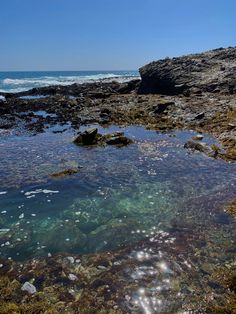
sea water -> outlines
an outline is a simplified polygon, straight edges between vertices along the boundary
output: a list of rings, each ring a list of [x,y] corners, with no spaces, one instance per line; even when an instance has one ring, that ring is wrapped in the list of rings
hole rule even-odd
[[[28,90],[34,88],[55,85],[62,85],[66,86],[75,83],[84,83],[97,81],[102,80],[109,81],[116,80],[121,82],[126,81],[132,79],[139,78],[139,74],[138,71],[53,71],[45,72],[35,71],[33,72],[0,72],[0,92],[19,92]]]
[[[159,231],[168,232],[174,228],[190,229],[199,236],[211,235],[213,243],[233,238],[234,223],[232,218],[222,211],[222,206],[235,197],[236,172],[235,165],[210,158],[201,153],[190,154],[184,147],[184,143],[196,133],[188,131],[179,131],[171,133],[159,133],[138,127],[119,128],[115,126],[108,129],[99,128],[99,132],[106,133],[118,130],[124,131],[126,136],[134,140],[134,144],[121,148],[109,146],[103,147],[81,147],[73,144],[74,132],[70,129],[60,134],[55,134],[50,131],[34,136],[21,136],[7,135],[0,138],[0,257],[23,260],[29,258],[60,252],[81,253],[90,253],[111,250],[116,250],[144,239],[151,238]],[[72,176],[57,178],[52,178],[51,174],[71,168],[78,169],[78,173]],[[210,144],[216,141],[205,134],[204,141]],[[224,237],[218,237],[224,230]]]

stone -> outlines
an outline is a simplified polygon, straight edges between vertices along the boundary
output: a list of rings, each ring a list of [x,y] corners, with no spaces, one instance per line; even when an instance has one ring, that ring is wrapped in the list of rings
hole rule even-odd
[[[184,148],[191,149],[189,150],[195,151],[199,151],[205,153],[209,153],[210,151],[209,147],[208,147],[205,145],[201,143],[190,140],[184,144]]]
[[[68,169],[55,173],[53,173],[49,176],[56,178],[58,178],[66,176],[70,176],[75,174],[78,173],[79,169],[77,168],[78,169],[74,169],[70,168],[72,169]]]
[[[197,114],[194,118],[194,119],[199,120],[204,118],[205,114],[204,112],[201,112]]]
[[[90,129],[86,129],[83,133],[79,134],[79,135],[74,141],[74,143],[78,144],[89,145],[96,144],[96,138],[98,131],[98,129],[96,128],[88,128]]]
[[[36,287],[32,284],[29,282],[25,282],[21,288],[22,291],[25,291],[29,293],[29,294],[33,294],[37,292]]]
[[[78,280],[78,277],[77,276],[73,274],[69,274],[68,276],[69,280],[74,281]]]
[[[172,101],[168,101],[166,102],[162,102],[156,105],[156,107],[154,109],[154,113],[156,114],[160,114],[164,112],[168,107],[173,105],[176,104]]]
[[[205,137],[201,134],[198,134],[191,139],[195,140],[200,141]]]
[[[127,145],[132,143],[132,140],[131,140],[122,134],[118,134],[118,135],[115,134],[110,137],[110,138],[106,140],[106,143],[109,145]]]

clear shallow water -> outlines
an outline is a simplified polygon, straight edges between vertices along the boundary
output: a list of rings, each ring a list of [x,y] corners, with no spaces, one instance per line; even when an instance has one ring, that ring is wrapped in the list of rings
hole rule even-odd
[[[85,148],[74,145],[72,141],[75,134],[70,130],[60,134],[53,134],[50,130],[36,136],[5,136],[0,139],[0,175],[0,256],[5,258],[22,259],[60,252],[83,253],[103,251],[120,248],[154,236],[158,232],[167,232],[179,226],[197,230],[197,238],[210,234],[213,242],[220,243],[219,235],[224,231],[224,239],[233,239],[233,219],[219,209],[225,202],[235,197],[235,165],[212,159],[198,153],[190,155],[183,147],[184,143],[193,136],[193,132],[179,132],[167,134],[159,134],[153,131],[147,131],[140,127],[128,127],[124,129],[114,127],[107,129],[101,129],[102,134],[116,130],[123,130],[127,136],[134,139],[134,144],[123,148],[109,147]],[[51,179],[50,174],[78,166],[82,167],[76,175],[67,178]],[[204,140],[211,143],[215,140],[206,136]]]
[[[69,85],[75,83],[82,83],[96,81],[103,79],[111,80],[115,79],[121,81],[125,81],[125,80],[139,77],[138,71],[51,71],[47,72],[0,72],[0,92],[19,92],[28,90],[33,88],[40,87],[55,85]]]

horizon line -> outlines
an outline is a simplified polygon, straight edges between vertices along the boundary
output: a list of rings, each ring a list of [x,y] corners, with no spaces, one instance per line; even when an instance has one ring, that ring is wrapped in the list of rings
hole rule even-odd
[[[123,71],[139,71],[139,69],[121,69],[119,70],[115,69],[107,70],[109,69],[103,70],[99,69],[101,70],[4,70],[0,70],[0,74],[2,72],[109,72],[114,71],[118,72]]]

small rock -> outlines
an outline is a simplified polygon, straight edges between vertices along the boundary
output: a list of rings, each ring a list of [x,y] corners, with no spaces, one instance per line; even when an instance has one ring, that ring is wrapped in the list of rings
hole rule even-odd
[[[72,169],[67,169],[56,173],[52,173],[50,176],[55,178],[59,178],[61,177],[73,175],[77,173],[78,173],[78,168],[76,169],[74,169],[70,168]]]
[[[205,113],[204,112],[200,112],[200,113],[196,115],[194,119],[199,120],[204,118],[205,117]]]
[[[228,123],[228,128],[231,129],[235,129],[236,127],[236,125],[232,123]]]
[[[169,101],[165,102],[157,104],[157,105],[154,110],[154,113],[157,114],[163,113],[170,105],[174,105],[175,103],[172,101]]]
[[[198,134],[191,139],[200,141],[205,137],[201,134]]]
[[[118,134],[117,136],[116,134],[110,138],[107,139],[106,142],[108,145],[127,145],[132,143],[132,140],[131,140],[125,136],[123,135]]]
[[[29,282],[25,282],[21,288],[22,291],[26,291],[30,294],[32,294],[36,293],[37,289],[36,291],[36,287]]]
[[[106,266],[100,265],[96,267],[101,270],[106,270],[108,268],[104,267]]]
[[[68,256],[67,259],[68,260],[73,264],[75,261],[74,257],[70,256]]]
[[[201,143],[195,142],[190,140],[184,144],[184,148],[190,149],[194,151],[196,151],[194,150],[202,152],[206,153],[209,153],[209,148],[205,145]]]
[[[69,274],[68,277],[71,281],[79,280],[78,279],[78,277],[77,276],[73,274]]]
[[[86,130],[82,133],[80,134],[79,135],[74,141],[74,143],[78,144],[89,145],[96,144],[96,138],[98,130],[97,128],[90,128]]]

